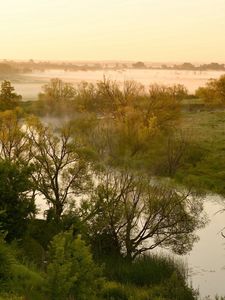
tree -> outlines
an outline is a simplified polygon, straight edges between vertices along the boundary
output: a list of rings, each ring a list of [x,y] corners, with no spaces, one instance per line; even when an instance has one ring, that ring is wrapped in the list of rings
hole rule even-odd
[[[206,104],[213,105],[225,105],[225,75],[223,75],[218,79],[211,79],[207,82],[205,87],[201,87],[196,91],[196,95],[204,100]]]
[[[76,95],[76,89],[70,83],[64,82],[61,79],[57,78],[53,78],[55,79],[51,79],[50,83],[47,84],[43,86],[43,92],[39,94],[39,98],[36,104],[36,108],[39,112],[41,114],[51,114],[62,115],[62,113],[67,114],[71,113],[71,103]]]
[[[145,96],[143,101],[145,102],[143,106],[143,116],[147,121],[150,117],[154,116],[156,117],[159,128],[166,130],[169,130],[176,125],[180,118],[181,106],[180,101],[185,97],[186,93],[186,89],[181,85],[167,86],[154,84],[149,86],[148,92]]]
[[[0,98],[0,109],[3,110],[12,109],[16,107],[21,99],[22,99],[22,97],[14,92],[15,90],[10,81],[5,80],[1,83]]]
[[[146,69],[147,68],[145,64],[143,62],[139,61],[140,62],[137,62],[133,64],[132,65],[133,68],[136,69]]]
[[[72,128],[69,124],[55,131],[51,127],[47,127],[42,124],[36,119],[31,119],[28,124],[30,141],[32,142],[33,146],[31,151],[33,158],[32,163],[34,164],[36,172],[33,175],[34,184],[36,188],[44,197],[52,208],[49,212],[53,212],[54,218],[59,221],[63,212],[67,205],[74,201],[74,197],[80,195],[88,190],[90,182],[88,171],[88,166],[82,154],[82,145],[72,137]]]
[[[26,164],[28,163],[31,157],[30,154],[31,154],[30,150],[31,146],[29,139],[27,135],[26,128],[23,123],[21,119],[21,114],[20,110],[10,111],[0,112],[0,160],[8,160],[14,162],[18,161],[23,162]]]
[[[134,81],[130,81],[126,80],[120,85],[117,81],[113,81],[104,77],[105,78],[97,83],[97,87],[99,103],[99,107],[103,112],[110,113],[115,117],[123,116],[128,106],[133,106],[135,100],[140,97],[143,90],[144,89],[142,85]]]
[[[141,93],[143,90],[143,86],[135,81],[124,81],[121,85],[116,81],[111,80],[104,77],[103,80],[97,82],[96,86],[95,84],[84,82],[78,85],[77,92],[76,101],[83,110],[94,111],[98,113],[102,116],[118,117],[124,114],[124,110],[128,107],[132,105],[139,98]]]
[[[163,175],[173,177],[179,169],[185,166],[188,162],[188,157],[194,149],[190,149],[195,146],[195,142],[193,138],[193,132],[191,138],[191,133],[187,131],[175,129],[168,134],[167,135],[163,135],[157,148],[158,153],[158,157],[161,159],[153,162],[153,166],[157,175]],[[197,163],[192,155],[192,164]]]
[[[3,230],[7,232],[6,240],[10,240],[15,239],[21,237],[25,230],[26,226],[26,220],[34,216],[36,211],[34,201],[33,195],[30,191],[32,190],[31,174],[32,170],[28,167],[21,166],[19,163],[13,163],[9,161],[5,160],[5,161],[0,162],[0,212],[1,210],[0,219],[0,225]]]
[[[73,86],[69,83],[66,83],[62,81],[62,80],[58,78],[53,78],[55,79],[51,79],[50,83],[43,86],[43,94],[42,92],[39,96],[40,100],[52,101],[55,102],[71,100],[74,98],[75,94],[75,90]]]
[[[193,243],[198,239],[194,232],[195,230],[202,227],[205,223],[205,219],[201,214],[203,207],[200,200],[192,198],[189,192],[178,192],[174,188],[151,182],[143,176],[137,177],[127,172],[110,172],[98,179],[99,183],[89,202],[84,203],[81,209],[82,215],[88,222],[90,229],[89,233],[91,241],[98,239],[101,249],[105,247],[103,238],[101,241],[101,236],[105,238],[107,236],[110,241],[110,246],[116,248],[124,256],[129,260],[133,260],[139,255],[158,246],[172,249],[175,253],[182,254],[191,250]]]
[[[7,74],[7,75],[9,74],[16,73],[19,71],[15,69],[10,65],[6,63],[0,63],[0,74],[3,75]]]
[[[47,269],[48,292],[51,300],[73,299],[69,297],[76,297],[76,299],[96,299],[95,297],[100,288],[101,278],[100,280],[101,273],[99,268],[94,263],[89,249],[82,240],[80,236],[74,237],[71,231],[56,235],[51,243],[50,252],[50,262]]]

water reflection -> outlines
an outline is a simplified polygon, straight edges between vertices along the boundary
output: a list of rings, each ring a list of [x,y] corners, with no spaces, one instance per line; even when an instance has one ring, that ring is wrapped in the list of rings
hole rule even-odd
[[[208,196],[205,202],[205,209],[208,214],[211,221],[205,228],[199,231],[200,241],[194,245],[193,250],[184,258],[187,262],[190,269],[190,280],[194,288],[198,288],[202,297],[209,295],[225,295],[225,286],[224,282],[225,276],[225,239],[222,238],[220,231],[225,225],[225,213],[218,213],[224,206],[223,201],[217,196]],[[75,72],[49,71],[44,73],[35,73],[30,76],[30,80],[26,83],[20,83],[14,84],[18,93],[22,94],[25,100],[29,99],[33,100],[37,99],[37,95],[41,90],[41,86],[51,78],[58,77],[70,82],[75,83],[84,80],[91,82],[95,82],[102,79],[104,74],[113,79],[120,80],[136,80],[146,85],[152,83],[172,84],[177,83],[183,84],[192,92],[201,85],[204,85],[207,80],[211,78],[219,78],[224,72],[204,72],[182,71],[177,72],[169,70],[128,70],[123,72],[109,71],[81,71]],[[37,203],[41,211],[47,208],[43,200],[38,199]],[[39,78],[37,82],[35,78]],[[43,214],[40,211],[40,216]]]
[[[194,246],[192,251],[187,255],[182,258],[189,269],[189,282],[194,288],[199,290],[202,299],[208,295],[213,296],[218,295],[225,296],[225,240],[221,234],[221,230],[225,225],[225,213],[218,213],[224,206],[223,200],[218,196],[208,196],[205,200],[205,209],[210,219],[209,224],[198,232],[200,239]],[[43,217],[43,211],[47,209],[44,199],[39,198],[37,201],[37,205],[40,210],[39,217]],[[168,252],[159,250],[159,252],[168,254]]]
[[[194,245],[193,249],[189,255],[187,255],[187,259],[188,265],[190,269],[190,279],[192,283],[193,287],[198,288],[200,292],[201,296],[214,295],[225,295],[225,286],[224,282],[225,276],[225,239],[222,238],[221,234],[221,230],[225,225],[225,213],[217,213],[225,206],[221,203],[221,199],[217,196],[208,196],[205,202],[205,209],[210,219],[210,223],[203,229],[198,232],[200,237],[200,241]]]

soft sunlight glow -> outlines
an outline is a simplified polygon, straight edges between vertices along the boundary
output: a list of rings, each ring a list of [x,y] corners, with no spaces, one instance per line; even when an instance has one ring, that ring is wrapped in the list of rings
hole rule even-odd
[[[225,0],[219,0],[98,0],[42,0],[36,1],[22,0],[1,1],[0,16],[0,35],[1,39],[0,58],[13,59],[26,59],[95,60],[102,60],[106,59],[119,60],[172,61],[188,61],[197,62],[225,61],[225,41],[224,37],[225,27]]]

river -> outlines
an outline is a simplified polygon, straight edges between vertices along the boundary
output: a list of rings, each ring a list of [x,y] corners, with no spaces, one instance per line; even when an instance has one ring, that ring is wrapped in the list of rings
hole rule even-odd
[[[195,243],[191,252],[184,256],[174,256],[180,259],[182,259],[188,268],[189,280],[190,285],[199,291],[201,299],[203,299],[207,296],[213,297],[216,295],[225,296],[225,286],[224,282],[225,276],[225,239],[221,236],[221,231],[225,226],[225,212],[218,212],[225,208],[225,202],[219,196],[213,195],[215,196],[207,196],[205,200],[205,210],[210,220],[206,227],[198,231],[197,233],[200,238],[198,242]],[[43,217],[42,212],[48,207],[40,197],[37,202],[37,205],[40,211],[39,217]],[[159,253],[166,254],[171,254],[166,251],[159,250]]]
[[[67,82],[73,83],[77,83],[81,81],[95,82],[99,80],[102,80],[104,75],[108,78],[119,81],[130,80],[135,80],[146,86],[150,84],[156,83],[169,85],[176,84],[184,84],[190,93],[194,93],[197,88],[204,85],[210,78],[218,78],[225,72],[217,71],[190,71],[178,70],[180,71],[172,70],[146,70],[126,69],[128,70],[114,71],[110,70],[92,71],[84,71],[68,72],[61,70],[51,70],[43,72],[35,72],[24,76],[26,82],[12,82],[16,89],[16,92],[22,95],[24,100],[36,100],[38,95],[41,91],[42,86],[48,82],[52,78],[58,77]]]
[[[212,296],[218,295],[225,296],[225,286],[224,282],[225,276],[225,239],[221,236],[221,231],[225,226],[225,212],[218,212],[225,208],[221,198],[217,196],[208,196],[205,200],[205,210],[209,216],[210,222],[206,227],[198,232],[200,239],[194,246],[192,250],[185,258],[189,268],[190,280],[194,288],[198,288],[200,293],[201,297],[209,295]]]
[[[206,227],[198,232],[200,239],[194,246],[192,251],[183,258],[188,264],[190,276],[190,281],[194,288],[199,289],[201,297],[218,295],[225,296],[225,286],[224,282],[225,276],[225,240],[221,235],[220,231],[225,225],[225,213],[216,213],[224,207],[221,200],[218,196],[208,196],[205,201],[205,210],[209,216],[210,222]],[[192,71],[158,70],[135,70],[113,71],[88,71],[66,72],[59,70],[53,70],[55,71],[39,72],[26,75],[26,81],[14,84],[17,93],[21,94],[24,100],[36,100],[39,92],[41,92],[41,87],[52,78],[58,77],[68,82],[75,83],[82,81],[95,82],[102,79],[104,75],[109,78],[120,81],[129,80],[135,80],[142,83],[146,86],[153,83],[168,84],[184,84],[192,94],[198,87],[203,85],[211,78],[219,78],[224,72],[208,71],[206,72]],[[43,202],[39,199],[38,202],[43,211]]]

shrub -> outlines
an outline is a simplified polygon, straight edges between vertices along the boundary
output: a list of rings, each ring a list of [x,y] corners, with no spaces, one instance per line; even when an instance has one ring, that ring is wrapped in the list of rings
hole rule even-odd
[[[119,300],[128,300],[128,297],[126,289],[124,286],[118,283],[112,282],[108,282],[104,287],[103,292],[102,294],[104,299]]]
[[[101,281],[99,269],[94,263],[89,249],[81,239],[81,237],[74,238],[72,232],[59,233],[52,241],[50,251],[50,262],[48,266],[47,273],[48,290],[49,298],[53,300],[58,300],[76,297],[76,300],[94,299],[100,287]]]
[[[14,260],[12,255],[5,243],[4,243],[2,238],[0,236],[0,290],[2,291],[6,286],[12,274],[11,270],[11,266]]]

